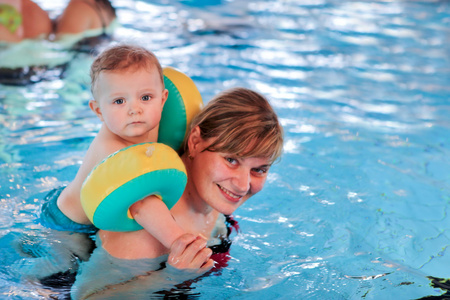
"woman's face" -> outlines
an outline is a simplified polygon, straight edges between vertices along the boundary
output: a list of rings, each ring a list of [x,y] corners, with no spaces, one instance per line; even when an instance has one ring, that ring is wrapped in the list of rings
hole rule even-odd
[[[267,158],[254,157],[246,158],[239,157],[235,154],[205,151],[201,151],[213,142],[200,139],[199,146],[196,151],[191,152],[192,158],[189,172],[190,184],[188,185],[190,196],[204,202],[209,206],[221,213],[228,214],[232,213],[249,198],[260,191],[263,187],[271,164]]]

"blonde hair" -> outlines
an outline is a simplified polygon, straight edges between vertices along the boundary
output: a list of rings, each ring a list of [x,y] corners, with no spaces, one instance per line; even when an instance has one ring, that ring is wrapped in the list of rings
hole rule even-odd
[[[220,94],[210,101],[200,113],[195,117],[191,123],[191,129],[199,125],[201,137],[205,140],[213,138],[214,142],[205,151],[232,153],[242,157],[262,157],[269,158],[271,163],[278,159],[281,155],[283,146],[283,131],[275,112],[265,97],[254,91],[244,88],[234,88],[226,91]],[[185,151],[189,149],[185,143]]]
[[[162,68],[156,56],[150,51],[140,46],[134,45],[115,45],[103,51],[93,62],[90,70],[91,82],[91,91],[93,95],[94,93],[99,74],[103,71],[109,71],[126,70],[132,68],[138,69],[143,68],[149,69],[153,66],[156,67],[161,79],[164,89],[164,80]]]

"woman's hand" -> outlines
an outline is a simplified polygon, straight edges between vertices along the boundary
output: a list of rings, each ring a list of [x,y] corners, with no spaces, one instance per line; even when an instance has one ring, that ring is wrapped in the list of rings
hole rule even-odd
[[[205,238],[186,233],[184,234],[174,241],[170,249],[170,252],[168,260],[168,264],[178,269],[184,269],[197,270],[198,273],[203,273],[209,271],[214,265],[214,261],[210,258],[212,254],[212,250],[206,247],[207,241]]]

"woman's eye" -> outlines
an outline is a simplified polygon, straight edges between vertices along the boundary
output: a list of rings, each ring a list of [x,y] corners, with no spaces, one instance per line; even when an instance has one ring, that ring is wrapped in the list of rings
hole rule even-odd
[[[124,103],[124,99],[117,99],[113,102],[116,104],[123,104]]]
[[[235,165],[233,164],[237,164],[238,161],[236,159],[229,157],[225,157],[225,158],[229,163]]]
[[[143,95],[141,99],[144,101],[149,101],[151,99],[150,95],[144,95],[144,97]]]
[[[256,169],[252,169],[252,172],[258,176],[262,176],[266,174],[268,171],[268,169],[264,168],[254,168]]]

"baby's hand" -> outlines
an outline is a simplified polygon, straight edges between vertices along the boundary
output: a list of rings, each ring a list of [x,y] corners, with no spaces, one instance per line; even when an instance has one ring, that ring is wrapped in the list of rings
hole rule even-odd
[[[175,240],[171,247],[168,262],[172,266],[178,269],[185,269],[198,270],[198,273],[203,273],[209,271],[214,265],[214,261],[210,258],[212,254],[212,250],[206,247],[207,239],[200,235],[198,236],[186,233]]]

